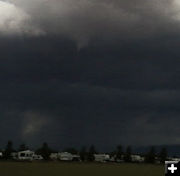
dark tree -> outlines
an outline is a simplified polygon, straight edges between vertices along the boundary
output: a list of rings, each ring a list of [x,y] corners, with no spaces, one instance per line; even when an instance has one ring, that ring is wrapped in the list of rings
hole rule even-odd
[[[131,156],[132,152],[132,150],[130,146],[128,146],[125,153],[124,157],[124,161],[127,162],[131,162],[132,160]]]
[[[155,163],[155,156],[156,158],[155,148],[153,147],[151,147],[149,152],[147,154],[145,160],[147,163]]]
[[[50,158],[49,157],[51,153],[51,149],[49,148],[47,143],[46,142],[42,144],[44,145],[42,147],[36,151],[36,155],[37,154],[41,155],[44,159],[45,160],[49,160]]]
[[[118,145],[117,148],[116,155],[116,159],[121,160],[122,158],[123,153],[123,149],[121,145]]]
[[[89,148],[88,157],[88,161],[94,161],[95,157],[94,159],[94,154],[96,154],[97,153],[94,146],[93,145]]]
[[[13,142],[12,141],[8,141],[8,143],[7,144],[3,155],[5,159],[11,159],[12,157],[11,158],[11,153],[14,152],[13,147]]]
[[[25,144],[21,144],[19,147],[18,151],[24,151],[29,149]]]
[[[81,148],[83,149],[80,150],[80,155],[81,161],[86,161],[87,159],[87,151],[85,146]]]
[[[166,161],[168,155],[167,150],[165,147],[163,149],[162,147],[160,154],[159,153],[160,162],[163,163]]]
[[[117,153],[116,149],[115,151],[113,151],[109,153],[110,157],[115,157]]]

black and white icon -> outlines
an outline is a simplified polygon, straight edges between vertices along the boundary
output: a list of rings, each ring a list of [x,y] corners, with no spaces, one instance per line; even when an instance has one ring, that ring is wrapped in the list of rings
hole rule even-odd
[[[180,176],[180,162],[176,161],[166,161],[165,164],[165,176]]]

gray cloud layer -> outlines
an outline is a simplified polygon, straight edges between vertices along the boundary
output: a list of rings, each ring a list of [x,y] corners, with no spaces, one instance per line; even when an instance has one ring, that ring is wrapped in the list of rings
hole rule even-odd
[[[39,35],[43,33],[42,31],[31,24],[31,16],[24,11],[24,10],[9,2],[0,1],[0,34],[3,35]]]
[[[179,143],[179,118],[180,112],[178,107],[180,100],[179,66],[180,3],[176,0],[161,0],[155,1],[133,0],[75,0],[7,0],[0,2],[0,79],[1,83],[0,90],[0,133],[4,134],[0,141],[0,145],[6,144],[7,138],[23,142],[28,142],[34,145],[38,145],[42,142],[46,141],[56,147],[77,146],[94,143],[103,148],[106,142],[108,148],[120,143],[127,144],[166,144]],[[82,49],[77,51],[77,46]]]
[[[103,39],[114,40],[128,38],[130,39],[135,38],[144,38],[156,35],[164,34],[170,31],[179,33],[180,15],[179,8],[180,10],[180,3],[176,0],[159,0],[158,2],[154,0],[150,1],[134,0],[136,1],[124,0],[118,1],[114,0],[110,1],[80,0],[75,1],[73,0],[50,0],[52,1],[44,0],[31,1],[17,0],[5,1],[6,5],[10,3],[21,12],[23,10],[25,14],[20,16],[26,18],[27,18],[27,13],[31,18],[30,23],[36,29],[38,25],[41,34],[42,31],[47,34],[65,35],[71,39],[76,40],[80,46],[86,45],[90,41],[97,38]],[[10,12],[14,14],[13,9],[8,9],[6,13]],[[21,28],[22,24],[17,24]]]

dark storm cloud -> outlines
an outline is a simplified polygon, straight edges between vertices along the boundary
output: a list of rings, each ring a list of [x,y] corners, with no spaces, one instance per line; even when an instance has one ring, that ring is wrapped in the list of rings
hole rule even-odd
[[[133,145],[150,144],[179,143],[178,118],[180,114],[178,105],[180,100],[179,67],[179,44],[180,40],[179,30],[180,18],[178,1],[161,0],[157,1],[125,0],[118,1],[112,0],[97,1],[81,0],[74,1],[70,0],[63,1],[59,0],[34,0],[28,1],[20,0],[12,1],[0,1],[0,11],[4,10],[0,18],[0,49],[1,53],[0,60],[0,79],[1,83],[0,90],[0,133],[2,134],[0,142],[1,147],[9,138],[21,142],[26,142],[32,145],[38,145],[46,141],[56,148],[60,147],[96,144],[100,148],[107,149],[120,143]]]
[[[55,0],[49,1],[45,0],[29,1],[19,0],[13,1],[9,0],[10,4],[24,12],[29,17],[17,22],[20,27],[25,24],[31,23],[31,30],[28,25],[25,25],[27,31],[40,35],[49,34],[63,35],[78,42],[79,47],[86,45],[93,40],[99,38],[100,40],[105,39],[109,41],[127,39],[147,38],[156,35],[161,35],[169,33],[167,32],[179,33],[179,26],[180,12],[179,14],[180,5],[177,0],[159,0],[158,2],[154,0],[150,1],[144,1],[140,0],[132,1],[128,0],[116,1],[117,0],[112,1],[78,0],[77,1],[69,0],[65,1],[61,0]]]
[[[69,84],[58,81],[46,81],[48,82],[34,84],[20,83],[6,85],[6,89],[1,89],[1,106],[5,114],[2,115],[1,124],[6,126],[7,134],[2,141],[4,141],[7,137],[13,137],[12,133],[16,134],[19,141],[25,141],[32,143],[39,144],[45,140],[46,140],[55,146],[59,145],[64,147],[69,144],[78,146],[81,145],[94,143],[103,148],[105,140],[111,143],[105,147],[115,145],[116,145],[120,142],[127,144],[150,144],[153,142],[157,144],[167,142],[169,143],[178,142],[178,138],[179,130],[177,122],[179,114],[178,104],[180,97],[180,91],[144,91],[124,90],[91,85],[77,84]],[[134,136],[136,136],[139,140],[134,142]],[[166,136],[171,130],[172,135]],[[5,129],[1,128],[4,134]]]

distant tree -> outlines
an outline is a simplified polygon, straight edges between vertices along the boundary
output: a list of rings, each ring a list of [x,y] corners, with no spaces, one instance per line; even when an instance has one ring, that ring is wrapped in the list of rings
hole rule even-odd
[[[155,148],[153,147],[151,147],[149,152],[147,154],[145,158],[145,161],[148,163],[155,163],[155,156],[156,158]]]
[[[94,161],[95,157],[94,159],[94,154],[96,154],[97,153],[94,146],[93,145],[89,148],[88,157],[88,161]]]
[[[122,158],[123,152],[123,148],[120,144],[119,146],[118,144],[116,154],[116,159],[117,159],[121,160]]]
[[[131,162],[132,160],[131,156],[132,152],[132,150],[130,146],[128,146],[125,153],[124,157],[124,161],[127,162]]]
[[[78,150],[74,148],[68,148],[64,150],[64,152],[68,152],[72,154],[78,154]]]
[[[21,144],[19,147],[18,151],[24,151],[29,149],[25,144]]]
[[[81,148],[83,149],[80,150],[80,157],[82,161],[86,161],[87,159],[87,150],[85,146]]]
[[[36,155],[37,154],[41,155],[44,159],[45,160],[49,160],[50,158],[49,157],[51,153],[51,149],[49,148],[47,143],[45,143],[47,142],[43,143],[42,147],[36,151]]]
[[[117,151],[115,150],[109,153],[110,157],[112,157],[116,156]]]
[[[13,146],[13,142],[12,141],[8,141],[8,142],[5,149],[4,154],[3,152],[4,159],[11,159],[12,157],[11,158],[11,153],[14,152]]]
[[[167,150],[165,147],[163,147],[160,152],[159,156],[161,164],[162,162],[163,164],[166,160],[168,155]]]

